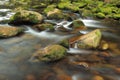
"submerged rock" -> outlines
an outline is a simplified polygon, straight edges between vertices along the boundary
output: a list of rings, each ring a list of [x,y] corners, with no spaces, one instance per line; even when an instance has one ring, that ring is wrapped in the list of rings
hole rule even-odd
[[[105,41],[103,39],[100,43],[99,49],[100,48],[102,50],[107,50],[109,48],[109,44]]]
[[[43,19],[43,17],[40,13],[33,11],[22,10],[18,10],[10,19],[9,24],[13,24],[17,25],[24,24],[34,24],[41,23]]]
[[[23,28],[15,27],[2,26],[0,26],[0,37],[5,38],[14,36],[23,32],[25,30]]]
[[[84,35],[76,37],[74,37],[71,39],[70,40],[70,44],[72,47],[76,45],[74,44],[77,43],[77,47],[80,48],[97,48],[99,46],[101,39],[101,35],[102,37],[101,31],[98,29],[97,29],[93,31]]]
[[[98,75],[94,76],[92,80],[104,80],[104,78]]]
[[[63,47],[59,45],[50,45],[48,46],[43,49],[39,50],[35,53],[32,55],[31,61],[35,62],[34,61],[36,62],[37,61],[49,62],[58,60],[62,58],[66,55],[66,48]]]
[[[49,31],[53,31],[54,30],[54,26],[52,24],[48,23],[44,23],[42,24],[38,24],[33,26],[33,28],[39,31],[47,30],[48,28]]]

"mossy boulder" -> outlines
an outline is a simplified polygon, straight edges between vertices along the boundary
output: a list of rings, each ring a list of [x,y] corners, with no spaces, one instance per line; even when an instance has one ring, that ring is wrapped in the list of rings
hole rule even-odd
[[[63,47],[59,45],[53,44],[55,45],[50,45],[46,47],[43,49],[39,50],[35,53],[32,55],[31,60],[32,61],[36,61],[49,62],[59,60],[65,57],[66,53],[66,48]]]
[[[107,15],[107,14],[111,14],[112,12],[112,7],[99,7],[99,12],[103,13]]]
[[[95,30],[90,32],[84,35],[76,36],[70,39],[69,42],[71,46],[71,47],[75,48],[73,47],[78,46],[76,47],[81,49],[82,48],[87,49],[94,48],[94,49],[98,47],[100,45],[101,37],[102,35],[100,30],[98,29]]]
[[[80,8],[85,8],[83,7],[87,6],[87,3],[83,2],[74,2],[72,3]]]
[[[48,12],[47,13],[47,17],[50,19],[63,19],[64,17],[64,15],[61,10],[60,10],[56,8]]]
[[[79,11],[79,6],[75,4],[73,4],[69,1],[63,1],[58,4],[58,8],[62,9],[66,9],[68,10],[75,11],[73,12]]]
[[[97,48],[99,46],[101,39],[101,35],[102,37],[101,31],[98,29],[95,30],[82,36],[81,35],[78,41],[78,48],[82,48],[80,47],[85,48],[83,47],[88,48]]]
[[[40,13],[33,11],[22,10],[18,10],[10,19],[9,24],[13,24],[17,25],[24,24],[34,24],[41,23],[43,19],[43,17]]]
[[[63,39],[65,40],[61,40],[58,44],[59,44],[67,48],[69,48],[69,40],[67,39]]]
[[[49,29],[47,30],[52,31],[54,30],[54,26],[52,24],[48,23],[41,23],[43,24],[38,24],[33,26],[33,28],[37,30],[37,31],[41,31]]]
[[[74,20],[72,24],[73,31],[72,32],[72,33],[76,33],[80,31],[81,30],[83,30],[87,29],[87,28],[81,20]]]
[[[83,9],[82,12],[82,16],[86,18],[87,17],[93,17],[94,15],[92,12],[92,11],[85,9]]]
[[[104,13],[100,13],[100,12],[96,14],[96,17],[102,19],[104,19],[106,17]]]
[[[24,29],[23,28],[15,27],[2,26],[0,26],[0,37],[2,38],[6,38],[15,36],[21,33],[23,33]]]
[[[113,17],[115,19],[120,20],[120,14],[114,14]]]

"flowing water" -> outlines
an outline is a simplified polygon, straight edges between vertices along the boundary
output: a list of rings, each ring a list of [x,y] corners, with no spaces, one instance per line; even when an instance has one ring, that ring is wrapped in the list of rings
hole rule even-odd
[[[42,47],[44,47],[50,44],[53,44],[66,38],[73,36],[72,34],[57,34],[54,32],[46,32],[48,31],[37,32],[30,28],[29,26],[24,25],[22,26],[27,28],[27,29],[23,35],[17,36],[12,38],[4,39],[0,39],[0,80],[92,80],[92,77],[99,75],[105,78],[105,80],[120,80],[120,71],[118,72],[117,73],[116,68],[119,68],[120,70],[120,56],[115,56],[115,58],[111,58],[111,59],[108,65],[107,63],[104,64],[99,64],[99,62],[95,63],[89,65],[89,69],[87,69],[84,67],[77,64],[72,63],[72,62],[77,61],[79,61],[87,56],[92,55],[93,53],[97,53],[100,51],[86,50],[80,50],[76,49],[77,47],[75,46],[75,49],[69,48],[71,49],[67,52],[72,54],[69,54],[63,59],[59,61],[51,63],[41,63],[43,62],[37,63],[33,63],[29,61],[30,58],[33,53],[38,50]],[[116,21],[110,20],[100,20],[86,19],[82,19],[80,18],[88,28],[87,30],[81,31],[80,32],[80,33],[85,34],[95,29],[101,29],[103,36],[104,39],[108,41],[112,46],[113,44],[113,51],[108,51],[110,50],[107,51],[112,53],[110,54],[120,54],[120,23]],[[0,9],[0,21],[9,19],[11,15],[15,14],[13,13],[12,13],[10,9]],[[10,26],[7,23],[1,23],[0,25]],[[70,22],[66,22],[69,23],[63,26],[67,29],[66,25],[68,25],[72,23]],[[52,21],[52,22],[56,24],[56,22]],[[83,57],[82,59],[82,54],[84,54]],[[110,64],[110,68],[109,66]]]

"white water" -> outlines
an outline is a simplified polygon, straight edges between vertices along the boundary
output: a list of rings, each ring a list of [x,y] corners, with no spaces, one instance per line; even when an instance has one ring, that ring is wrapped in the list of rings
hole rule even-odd
[[[72,24],[72,22],[66,21],[62,21],[58,23],[56,23],[55,28],[56,31],[57,29],[58,28],[63,26],[65,29],[71,30],[73,29],[68,27]]]
[[[69,50],[67,52],[71,54],[90,54],[94,51],[90,50],[78,49],[75,48],[69,48]]]
[[[5,20],[9,20],[11,16],[15,14],[16,13],[11,12],[11,10],[9,9],[0,9],[0,13],[5,13],[7,15],[3,16],[0,16],[0,21]]]
[[[84,25],[88,27],[101,28],[105,28],[107,27],[102,25],[101,26],[100,21],[93,20],[83,19],[78,19],[84,22],[82,23],[86,24]]]
[[[30,33],[31,34],[41,38],[53,39],[57,41],[58,40],[59,41],[60,40],[68,37],[72,35],[67,35],[63,36],[59,35],[49,32],[47,32],[47,30],[39,32],[38,32],[27,26],[26,26],[28,30],[27,29],[26,33]]]

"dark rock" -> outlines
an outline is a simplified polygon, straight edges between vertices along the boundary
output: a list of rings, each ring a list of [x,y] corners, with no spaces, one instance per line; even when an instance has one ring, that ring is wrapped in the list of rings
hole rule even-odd
[[[9,24],[21,25],[22,24],[34,24],[41,23],[43,19],[43,17],[40,13],[32,11],[22,10],[18,10],[10,19]]]

